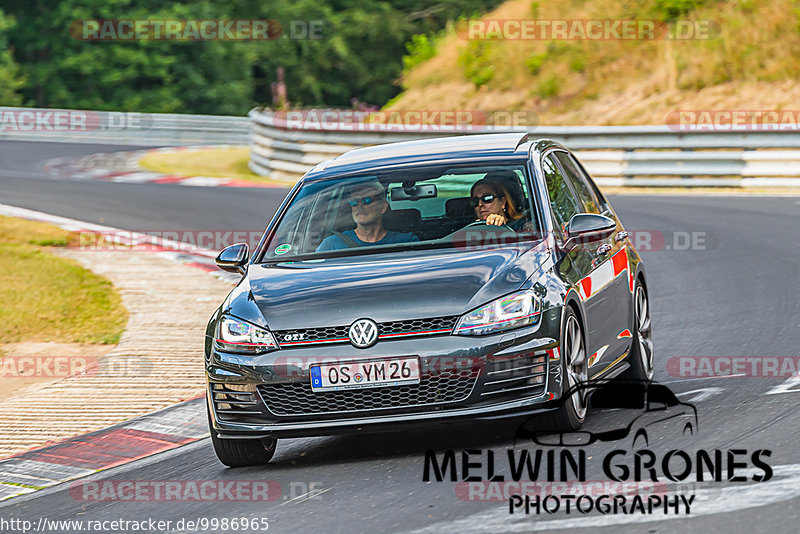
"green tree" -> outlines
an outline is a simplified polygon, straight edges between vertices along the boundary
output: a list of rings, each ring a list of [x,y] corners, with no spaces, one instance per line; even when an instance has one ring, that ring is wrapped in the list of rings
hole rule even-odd
[[[24,78],[21,76],[19,67],[14,60],[9,45],[7,37],[7,33],[15,24],[14,19],[5,15],[1,9],[0,12],[0,105],[7,106],[20,106],[23,102],[23,97],[19,92],[24,83]]]
[[[179,0],[170,4],[155,0],[61,0],[58,4],[41,0],[4,0],[3,9],[17,22],[8,24],[5,32],[12,50],[5,62],[0,55],[0,92],[8,83],[31,105],[46,107],[222,114],[243,114],[255,104],[271,104],[271,85],[275,80],[278,67],[285,68],[288,99],[292,105],[321,106],[349,106],[352,98],[380,106],[401,91],[398,82],[402,70],[405,45],[415,34],[433,34],[461,14],[496,4],[499,0],[450,0],[432,6],[421,0],[404,0],[394,3],[378,0],[301,0],[268,4],[260,0]],[[92,41],[75,38],[76,21],[98,19],[232,19],[271,19],[279,21],[284,29],[279,39],[268,41]],[[323,21],[323,39],[292,39],[293,21]],[[17,74],[13,61],[20,65]]]

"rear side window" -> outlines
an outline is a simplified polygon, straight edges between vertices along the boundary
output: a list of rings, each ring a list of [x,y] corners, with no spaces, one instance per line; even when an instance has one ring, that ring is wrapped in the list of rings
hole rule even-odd
[[[580,199],[582,203],[586,213],[592,213],[599,214],[602,210],[602,205],[590,187],[582,173],[578,170],[571,158],[566,152],[556,152],[555,156],[561,164],[561,166],[567,178]]]
[[[552,159],[552,156],[549,155],[542,159],[542,167],[554,216],[559,227],[563,233],[572,216],[582,211],[579,207],[578,201],[569,187],[562,173],[559,168]]]

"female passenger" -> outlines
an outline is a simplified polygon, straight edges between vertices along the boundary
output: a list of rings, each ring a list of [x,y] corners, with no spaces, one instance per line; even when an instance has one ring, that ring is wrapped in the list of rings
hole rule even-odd
[[[518,180],[515,174],[511,173],[507,177],[504,171],[489,172],[484,178],[477,181],[471,188],[470,203],[474,210],[478,220],[490,225],[507,225],[517,231],[522,230],[524,222],[520,197],[516,198],[509,193],[509,187],[513,188],[513,184],[518,184]]]

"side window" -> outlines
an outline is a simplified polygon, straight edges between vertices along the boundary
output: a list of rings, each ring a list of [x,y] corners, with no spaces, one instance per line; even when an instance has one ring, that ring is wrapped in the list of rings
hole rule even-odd
[[[592,213],[599,214],[602,210],[602,205],[582,174],[573,162],[569,154],[562,152],[556,152],[555,155],[562,167],[567,178],[583,204],[586,213]]]
[[[568,158],[579,172],[580,175],[588,185],[590,190],[596,196],[600,203],[599,205],[601,210],[606,211],[609,207],[606,199],[600,190],[594,182],[582,164],[572,155],[567,155]]]
[[[542,167],[548,191],[549,198],[556,221],[563,234],[572,216],[582,211],[579,207],[578,202],[557,165],[551,160],[552,156],[548,156],[542,159]]]

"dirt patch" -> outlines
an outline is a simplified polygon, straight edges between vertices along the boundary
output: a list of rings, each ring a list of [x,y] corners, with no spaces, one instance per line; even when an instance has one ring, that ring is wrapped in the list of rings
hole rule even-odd
[[[98,275],[106,277],[113,283],[129,313],[128,324],[117,345],[99,359],[98,365],[85,373],[30,385],[0,401],[0,458],[49,442],[92,431],[202,395],[205,389],[204,351],[206,323],[216,307],[231,290],[233,284],[221,280],[200,269],[180,264],[150,252],[129,250],[118,251],[61,249],[57,254],[77,261]],[[77,367],[86,364],[84,357],[78,357]]]

